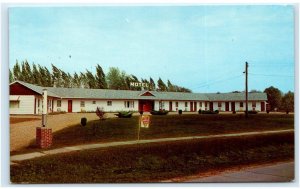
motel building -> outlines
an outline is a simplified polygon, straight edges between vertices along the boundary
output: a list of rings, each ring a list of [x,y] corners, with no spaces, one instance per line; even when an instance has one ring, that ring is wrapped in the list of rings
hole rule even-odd
[[[47,89],[48,99],[48,113],[55,112],[94,112],[97,107],[103,108],[105,112],[130,111],[141,111],[148,112],[152,110],[158,110],[177,111],[179,110],[191,112],[195,112],[199,110],[218,110],[221,112],[244,111],[246,108],[245,97],[245,93],[194,93],[172,92],[145,91],[120,90],[100,89],[66,88],[43,87],[19,81],[16,81],[10,84],[10,114],[28,114],[35,115],[42,114],[42,97],[43,89]],[[248,93],[248,110],[254,110],[260,112],[266,112],[267,97],[266,93]]]

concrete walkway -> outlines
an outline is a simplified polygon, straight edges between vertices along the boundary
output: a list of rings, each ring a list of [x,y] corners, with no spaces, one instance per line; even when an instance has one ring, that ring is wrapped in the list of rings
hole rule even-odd
[[[241,182],[290,182],[294,180],[295,178],[294,174],[295,170],[294,165],[295,167],[294,162],[286,162],[282,163],[276,163],[272,165],[262,165],[255,167],[249,168],[249,167],[238,171],[234,171],[224,172],[216,175],[203,177],[194,178],[183,181],[181,182],[197,183],[201,182],[210,183],[218,183]]]
[[[186,140],[197,139],[218,138],[226,137],[245,136],[257,135],[266,134],[282,133],[289,132],[294,132],[293,128],[287,130],[266,131],[254,132],[246,132],[242,133],[224,134],[217,135],[199,136],[180,137],[174,138],[166,138],[156,139],[142,140],[136,141],[138,140],[130,141],[114,142],[102,143],[88,144],[80,145],[65,147],[49,150],[47,150],[39,152],[28,153],[26,154],[14,155],[10,157],[11,164],[13,164],[20,161],[27,160],[31,159],[48,155],[57,154],[76,151],[85,150],[89,149],[104,148],[116,146],[120,146],[138,144],[152,143],[163,142],[175,141]]]

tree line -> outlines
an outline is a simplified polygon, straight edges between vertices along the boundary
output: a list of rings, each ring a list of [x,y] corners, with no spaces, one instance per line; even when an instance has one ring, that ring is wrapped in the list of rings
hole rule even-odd
[[[279,89],[272,86],[267,88],[263,91],[267,94],[268,99],[268,103],[270,107],[270,111],[285,111],[286,113],[293,112],[294,110],[294,93],[290,91],[289,91],[286,93],[281,92]]]
[[[142,88],[145,90],[159,91],[178,92],[191,92],[191,90],[177,85],[172,84],[168,79],[166,84],[160,77],[156,83],[151,77],[148,79],[142,78],[139,80],[135,75],[129,74],[123,71],[116,67],[110,67],[108,72],[109,73],[105,74],[102,68],[98,63],[96,66],[96,72],[95,76],[89,69],[88,71],[71,74],[62,70],[62,69],[57,68],[53,63],[51,72],[47,67],[32,63],[31,67],[27,60],[23,61],[20,64],[17,59],[16,62],[12,69],[13,70],[9,70],[9,78],[10,82],[18,80],[44,87],[53,87],[76,88],[105,89],[126,90],[142,90],[141,86],[134,87],[129,84],[132,82],[139,82],[146,83],[147,87]]]

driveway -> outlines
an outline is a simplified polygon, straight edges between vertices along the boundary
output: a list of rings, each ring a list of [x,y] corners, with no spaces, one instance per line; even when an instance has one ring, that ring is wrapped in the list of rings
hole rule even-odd
[[[29,144],[35,140],[36,131],[36,127],[37,127],[41,126],[41,115],[37,116],[10,116],[12,117],[35,118],[39,118],[40,120],[35,120],[23,122],[15,123],[10,125],[10,151],[16,151],[28,146]],[[82,117],[86,117],[88,121],[95,120],[99,119],[95,113],[65,113],[67,114],[51,115],[47,115],[47,127],[48,127],[52,128],[52,132],[56,132],[57,131],[73,125],[75,124],[79,124]],[[108,112],[107,117],[113,117],[114,115]]]

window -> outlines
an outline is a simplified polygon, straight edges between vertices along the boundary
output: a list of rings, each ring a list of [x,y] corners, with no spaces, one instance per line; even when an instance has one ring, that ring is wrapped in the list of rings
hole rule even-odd
[[[164,103],[165,102],[161,101],[159,103],[159,109],[164,109]]]
[[[57,100],[57,107],[61,107],[61,100]]]
[[[112,101],[107,101],[107,106],[112,106]]]
[[[188,107],[188,102],[185,102],[185,107]]]
[[[134,101],[124,101],[124,104],[125,108],[134,108]]]
[[[252,102],[252,107],[256,107],[256,102]]]
[[[205,106],[206,108],[208,103],[206,102],[205,102]]]
[[[199,102],[200,109],[202,106],[202,102]]]
[[[96,104],[96,101],[92,101],[92,104]]]
[[[222,107],[222,103],[220,102],[218,102],[218,107]]]
[[[175,106],[178,107],[178,102],[177,103],[176,101]]]
[[[81,101],[80,103],[80,107],[85,107],[85,101]]]
[[[19,108],[19,101],[10,101],[10,108]]]
[[[243,102],[240,102],[240,107],[243,107]]]

